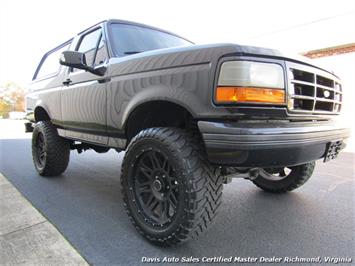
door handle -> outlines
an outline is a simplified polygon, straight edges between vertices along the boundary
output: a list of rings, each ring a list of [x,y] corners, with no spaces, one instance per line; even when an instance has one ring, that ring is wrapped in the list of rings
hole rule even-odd
[[[72,81],[72,80],[68,78],[68,80],[67,78],[64,82],[63,80],[63,85],[69,85]]]
[[[112,79],[110,78],[105,78],[97,80],[99,84],[100,83],[105,83],[110,81]]]

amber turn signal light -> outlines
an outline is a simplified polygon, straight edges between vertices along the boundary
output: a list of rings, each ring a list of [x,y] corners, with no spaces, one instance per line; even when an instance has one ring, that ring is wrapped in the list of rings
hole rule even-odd
[[[280,89],[259,88],[249,87],[217,87],[215,99],[217,103],[233,103],[244,102],[248,103],[253,102],[257,103],[280,104],[285,104],[285,91]]]

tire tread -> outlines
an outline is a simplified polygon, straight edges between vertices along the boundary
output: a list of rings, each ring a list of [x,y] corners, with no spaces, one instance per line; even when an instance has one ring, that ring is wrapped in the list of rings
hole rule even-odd
[[[315,162],[311,162],[303,165],[300,165],[293,168],[296,169],[296,170],[287,177],[285,178],[289,178],[289,182],[285,183],[285,185],[281,186],[275,184],[274,186],[270,185],[269,182],[265,182],[261,176],[260,176],[255,180],[252,181],[256,186],[265,191],[273,193],[285,193],[296,189],[300,187],[306,183],[312,175],[315,167]],[[280,182],[278,181],[273,181],[276,182]]]
[[[207,161],[198,138],[192,134],[177,128],[151,128],[142,131],[135,137],[132,140],[127,149],[126,153],[130,153],[130,148],[134,146],[139,140],[152,138],[157,139],[170,148],[172,153],[177,153],[185,161],[188,168],[183,172],[191,177],[185,185],[189,188],[186,193],[189,208],[185,210],[184,221],[176,231],[167,237],[161,238],[156,238],[146,234],[140,227],[138,223],[133,219],[125,193],[123,178],[121,178],[122,192],[124,196],[124,205],[127,213],[131,221],[141,235],[153,242],[168,246],[178,244],[189,239],[193,239],[205,232],[215,217],[221,204],[223,184],[223,177],[215,175],[212,167]],[[121,177],[125,176],[123,171],[127,168],[127,163],[124,159],[122,167],[122,172]],[[176,150],[171,150],[173,146]]]
[[[70,152],[70,146],[68,141],[58,135],[57,130],[50,121],[41,121],[36,124],[33,133],[32,147],[33,161],[37,171],[42,176],[57,176],[61,174],[65,171],[67,167],[69,162]],[[43,169],[39,169],[36,165],[35,159],[36,153],[34,145],[35,141],[34,137],[37,132],[41,132],[45,138],[46,154],[46,161],[45,165]]]

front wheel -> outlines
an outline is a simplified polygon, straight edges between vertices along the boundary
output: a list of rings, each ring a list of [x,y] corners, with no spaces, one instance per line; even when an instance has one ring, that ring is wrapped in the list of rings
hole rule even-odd
[[[34,165],[38,173],[42,176],[57,176],[64,172],[68,166],[70,153],[70,145],[68,141],[58,135],[57,130],[50,121],[39,121],[35,126],[33,131],[32,140],[32,153]]]
[[[174,245],[197,236],[203,232],[213,220],[220,205],[223,185],[221,177],[215,175],[212,168],[204,158],[200,145],[191,135],[179,129],[171,128],[152,128],[140,132],[130,143],[125,155],[122,167],[121,181],[124,204],[129,217],[139,233],[152,242],[161,245]]]
[[[272,168],[261,169],[259,176],[254,180],[251,181],[260,188],[268,192],[277,193],[282,193],[294,190],[305,184],[312,175],[315,167],[315,162],[311,162],[306,164],[290,167]]]

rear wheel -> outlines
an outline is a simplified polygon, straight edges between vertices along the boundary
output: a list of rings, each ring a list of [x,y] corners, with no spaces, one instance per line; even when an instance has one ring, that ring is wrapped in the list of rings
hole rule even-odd
[[[264,190],[268,192],[277,193],[282,193],[294,190],[305,184],[312,175],[315,167],[315,162],[305,164],[291,167],[272,168],[268,168],[262,169],[259,175],[256,179],[252,181],[255,185]]]
[[[43,176],[55,176],[59,175],[65,171],[68,165],[69,161],[70,150],[70,146],[69,142],[65,139],[60,137],[57,132],[57,129],[52,125],[50,121],[39,121],[35,126],[33,131],[32,140],[32,153],[34,165],[38,173]]]
[[[212,167],[208,164],[194,138],[182,130],[171,128],[153,128],[141,131],[131,142],[126,152],[122,168],[121,181],[125,207],[129,216],[139,233],[152,242],[164,245],[173,245],[197,236],[205,231],[214,218],[221,203],[222,186],[222,178],[214,175]]]

